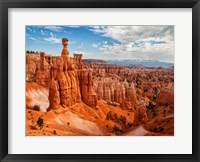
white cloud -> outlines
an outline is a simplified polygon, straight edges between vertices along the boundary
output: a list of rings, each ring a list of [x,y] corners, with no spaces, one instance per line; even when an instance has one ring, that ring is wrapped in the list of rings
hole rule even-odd
[[[80,26],[76,25],[71,25],[66,27],[75,28],[80,28]]]
[[[63,27],[57,26],[44,26],[44,28],[49,30],[57,32],[61,32],[63,29]]]
[[[48,42],[52,44],[61,43],[61,38],[57,38],[56,35],[51,32],[50,33],[50,37],[44,38],[43,39]]]
[[[169,61],[173,62],[174,52],[174,44],[155,44],[153,45],[149,43],[144,43],[144,45],[138,47],[133,45],[135,44],[132,43],[122,43],[124,44],[106,45],[102,45],[99,49],[105,54],[107,54],[115,56],[122,59],[124,58],[135,59],[142,59],[147,60],[145,59],[152,60],[156,60],[160,58],[163,61]]]
[[[76,44],[76,42],[70,41],[67,43],[72,44]]]
[[[45,36],[46,35],[48,34],[47,31],[41,30],[40,31],[41,35]]]
[[[53,37],[47,37],[49,38],[44,38],[44,40],[52,44],[61,43],[61,39],[60,39]]]
[[[54,35],[51,31],[50,34],[51,37],[56,37],[56,35]]]
[[[57,35],[52,32],[48,33],[50,34],[50,37],[43,38],[44,40],[52,44],[59,44],[60,43],[61,45],[62,39],[63,38],[57,38]],[[74,44],[77,42],[73,42],[69,41],[69,44]]]
[[[101,50],[103,54],[113,55],[117,58],[124,58],[126,54],[126,58],[135,59],[157,59],[163,61],[168,61],[173,62],[174,60],[174,27],[172,26],[90,26],[89,30],[93,31],[94,33],[99,34],[104,37],[108,37],[114,39],[117,43],[108,44],[107,40],[99,43],[101,44],[92,44],[93,47]]]
[[[91,54],[87,52],[81,51],[75,51],[72,53],[79,54],[83,54],[83,59],[97,59],[96,55]]]
[[[93,42],[92,47],[97,48],[98,48],[99,45],[94,43]]]
[[[29,27],[27,27],[27,31],[28,29],[31,33],[33,30]]]
[[[36,40],[38,39],[31,37],[29,37],[29,39],[37,41]]]
[[[151,38],[158,38],[168,40],[173,40],[173,32],[174,34],[173,26],[92,26],[94,27],[90,27],[90,30],[96,33],[98,33],[106,37],[110,37],[120,42],[130,42],[144,39]]]
[[[30,39],[37,42],[42,43],[43,43],[43,42],[33,37],[27,36],[29,40]]]

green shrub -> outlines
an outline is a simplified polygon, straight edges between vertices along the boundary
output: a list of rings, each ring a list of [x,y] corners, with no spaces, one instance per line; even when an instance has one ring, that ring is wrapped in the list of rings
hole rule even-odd
[[[54,129],[53,134],[56,135],[57,135],[57,133]]]
[[[115,106],[119,106],[119,104],[111,102],[107,102],[108,105]]]
[[[33,108],[33,110],[40,111],[40,106],[38,105],[34,105]]]
[[[153,102],[149,102],[149,104],[145,107],[148,109],[154,109],[155,105],[155,103]]]
[[[42,129],[43,125],[43,120],[40,116],[37,121],[37,125],[40,127],[40,131]]]
[[[134,125],[134,124],[130,122],[129,124],[128,122],[128,126],[131,127]]]
[[[36,78],[31,78],[30,77],[29,82],[36,82]]]

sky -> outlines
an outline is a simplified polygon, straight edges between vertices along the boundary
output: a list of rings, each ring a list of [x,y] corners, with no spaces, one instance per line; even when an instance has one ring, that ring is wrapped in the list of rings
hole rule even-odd
[[[26,50],[38,51],[39,52],[44,52],[51,55],[61,55],[62,47],[63,49],[61,42],[63,38],[68,38],[69,42],[68,49],[72,58],[74,53],[83,53],[83,59],[93,59],[116,60],[123,60],[127,59],[136,60],[158,60],[158,61],[174,63],[174,54],[175,50],[174,41],[174,26],[162,26],[157,26],[26,26]]]

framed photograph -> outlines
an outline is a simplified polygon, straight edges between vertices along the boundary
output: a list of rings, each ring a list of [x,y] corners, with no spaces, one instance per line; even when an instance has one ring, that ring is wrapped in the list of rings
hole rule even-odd
[[[66,0],[1,0],[0,6],[1,14],[0,19],[1,23],[0,82],[0,111],[1,130],[0,139],[0,158],[2,162],[15,161],[110,161],[179,161],[200,161],[199,144],[199,87],[199,15],[200,3],[196,0],[151,0],[135,1],[123,0],[94,1],[78,0],[74,1]]]

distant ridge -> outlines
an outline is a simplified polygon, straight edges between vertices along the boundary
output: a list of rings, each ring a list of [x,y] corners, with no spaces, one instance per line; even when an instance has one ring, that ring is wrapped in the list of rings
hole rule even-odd
[[[124,65],[143,65],[145,67],[161,67],[166,68],[173,67],[174,65],[173,63],[161,62],[157,60],[111,60],[95,59],[84,59],[83,61],[88,63],[101,64],[109,64]]]
[[[83,59],[83,62],[89,63],[100,64],[107,64],[107,62],[105,60],[101,59]]]
[[[174,65],[173,63],[161,62],[157,60],[107,60],[107,63],[112,64],[131,65],[143,65],[145,67],[162,67],[166,68],[169,67],[173,67]]]

